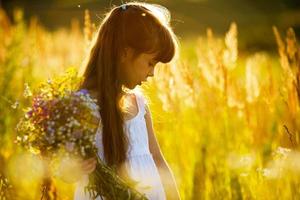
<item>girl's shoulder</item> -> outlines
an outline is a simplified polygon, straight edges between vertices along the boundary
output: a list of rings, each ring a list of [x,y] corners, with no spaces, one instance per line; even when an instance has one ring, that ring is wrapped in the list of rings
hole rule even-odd
[[[135,89],[130,92],[130,93],[134,95],[136,99],[136,101],[142,104],[147,104],[147,99],[143,93],[142,91]]]
[[[125,99],[124,107],[125,115],[129,114],[128,115],[129,117],[127,118],[136,118],[133,116],[143,115],[141,116],[145,115],[146,111],[145,107],[146,101],[142,92],[139,91],[134,89],[135,90],[126,91],[124,101]]]
[[[146,97],[143,93],[144,92],[142,92],[138,90],[134,90],[133,92],[135,96],[137,104],[141,113],[143,114],[141,115],[145,115],[147,111],[148,105],[147,95]]]
[[[148,104],[148,101],[146,97],[143,93],[143,92],[138,89],[134,89],[129,91],[128,91],[125,93],[127,97],[127,98],[131,99],[131,102],[135,102],[136,101],[138,105],[140,105],[144,107],[144,106]],[[87,89],[89,90],[87,90],[90,96],[94,99],[98,99],[98,94],[99,94],[97,90]]]

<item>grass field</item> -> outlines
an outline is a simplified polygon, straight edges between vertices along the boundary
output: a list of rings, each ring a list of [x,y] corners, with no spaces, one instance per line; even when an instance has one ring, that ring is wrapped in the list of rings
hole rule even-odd
[[[300,49],[292,29],[279,31],[287,33],[281,35],[275,27],[270,27],[274,32],[274,39],[278,44],[278,55],[267,52],[238,52],[238,24],[232,23],[224,37],[214,37],[213,30],[207,28],[207,35],[196,38],[181,38],[180,58],[171,64],[158,66],[155,76],[151,81],[142,87],[149,101],[153,117],[155,131],[164,155],[175,175],[182,199],[300,199],[300,155],[299,151],[300,129],[299,103],[300,99]],[[24,90],[36,88],[41,82],[61,74],[70,67],[79,68],[86,54],[95,27],[90,21],[86,12],[85,27],[81,29],[77,20],[73,20],[70,27],[52,32],[47,31],[34,17],[29,23],[24,23],[22,10],[15,10],[13,22],[7,19],[4,9],[0,11],[0,154],[0,171],[10,183],[10,188],[3,177],[0,183],[0,195],[11,192],[16,199],[41,199],[40,186],[43,169],[41,161],[36,157],[22,151],[14,142],[16,136],[15,129],[16,123],[22,112],[22,106],[28,103],[24,97]],[[72,199],[74,185],[65,183],[58,179],[54,179],[58,199]]]

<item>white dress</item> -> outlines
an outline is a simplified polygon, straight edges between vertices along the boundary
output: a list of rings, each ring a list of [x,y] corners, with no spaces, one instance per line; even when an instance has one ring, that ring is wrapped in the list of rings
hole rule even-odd
[[[146,123],[144,116],[146,114],[144,97],[138,92],[134,92],[136,99],[138,107],[138,112],[136,116],[131,119],[124,122],[124,130],[128,137],[129,141],[129,147],[127,153],[127,159],[125,165],[130,175],[134,180],[139,182],[136,188],[139,192],[143,193],[150,200],[166,200],[165,194],[159,174],[151,153],[150,154],[149,148],[148,137]],[[86,176],[77,184],[74,196],[74,200],[88,200],[90,199],[89,195],[84,193],[84,188],[88,181],[88,177]],[[102,128],[98,128],[96,135],[96,145],[98,149],[98,154],[101,159],[105,162],[103,151],[102,136]],[[96,200],[100,200],[99,196]]]

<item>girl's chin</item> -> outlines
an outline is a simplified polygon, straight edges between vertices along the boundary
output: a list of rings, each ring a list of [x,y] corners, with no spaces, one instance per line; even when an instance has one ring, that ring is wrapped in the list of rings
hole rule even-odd
[[[141,86],[142,82],[137,82],[139,83],[131,84],[133,85],[130,87],[128,88],[133,89],[137,86]]]
[[[133,89],[137,86],[141,85],[141,83],[137,83],[139,84],[131,84],[129,85],[130,84],[123,85],[128,89]]]

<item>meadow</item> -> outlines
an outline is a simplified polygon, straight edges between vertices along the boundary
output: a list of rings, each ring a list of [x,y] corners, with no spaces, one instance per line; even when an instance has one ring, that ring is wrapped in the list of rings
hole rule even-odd
[[[155,132],[163,153],[176,179],[182,199],[300,199],[300,154],[299,150],[300,134],[300,49],[293,29],[279,30],[275,27],[270,27],[273,31],[274,42],[278,45],[277,53],[262,51],[253,52],[239,51],[238,42],[238,24],[233,22],[224,36],[215,36],[213,30],[207,27],[207,33],[196,38],[180,38],[180,57],[175,61],[165,65],[159,64],[153,79],[141,87],[148,99],[153,118]],[[42,26],[37,18],[33,18],[28,22],[23,21],[23,10],[14,10],[14,20],[9,20],[4,10],[0,10],[0,172],[0,199],[41,199],[40,183],[44,172],[42,161],[37,157],[25,152],[15,144],[16,133],[15,128],[20,117],[29,91],[35,89],[43,81],[61,74],[71,67],[79,70],[87,54],[90,42],[97,26],[90,20],[89,12],[85,10],[84,28],[80,28],[79,21],[73,20],[69,27],[63,28],[50,32]],[[57,199],[72,199],[75,186],[53,178]]]

